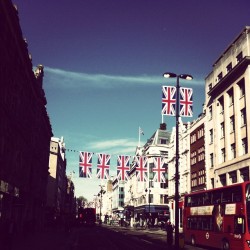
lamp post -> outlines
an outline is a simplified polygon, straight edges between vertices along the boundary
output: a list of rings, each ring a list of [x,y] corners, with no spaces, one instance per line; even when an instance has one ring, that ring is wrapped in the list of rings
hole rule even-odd
[[[100,224],[102,221],[101,217],[102,215],[102,211],[101,213],[102,205],[102,197],[105,192],[103,188],[105,186],[99,185],[101,189],[98,195],[99,197],[100,195]]]
[[[149,186],[148,190],[146,187],[145,191],[146,193],[149,192],[148,196],[149,210],[149,216],[150,214],[150,201],[151,203],[150,195],[151,191]]]
[[[175,113],[176,121],[176,153],[175,172],[175,246],[178,250],[179,246],[179,116],[180,118],[179,111],[180,87],[179,83],[179,79],[192,80],[193,78],[191,75],[187,74],[182,74],[178,75],[174,73],[166,72],[163,75],[163,77],[168,78],[177,78],[176,85],[176,115]]]

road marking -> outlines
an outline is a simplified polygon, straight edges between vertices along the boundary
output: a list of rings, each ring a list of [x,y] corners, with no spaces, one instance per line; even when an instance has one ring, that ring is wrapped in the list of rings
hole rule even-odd
[[[145,242],[148,243],[153,244],[153,243],[149,241],[144,239],[140,239],[140,240]]]

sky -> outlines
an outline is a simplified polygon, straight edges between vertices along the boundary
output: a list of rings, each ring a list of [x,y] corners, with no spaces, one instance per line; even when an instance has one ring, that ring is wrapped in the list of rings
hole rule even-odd
[[[178,0],[174,1],[166,0],[62,0],[58,1],[44,0],[12,0],[17,5],[23,37],[27,39],[29,52],[32,56],[32,61],[34,68],[41,63],[44,67],[44,77],[43,86],[47,100],[46,108],[49,115],[54,137],[59,138],[63,137],[66,145],[67,175],[72,174],[75,187],[75,197],[83,196],[91,201],[105,182],[96,178],[97,153],[104,153],[111,154],[110,175],[116,175],[116,155],[129,155],[133,156],[138,145],[139,127],[145,132],[140,139],[141,147],[147,141],[158,128],[162,121],[161,110],[162,86],[176,85],[176,78],[167,79],[162,77],[164,72],[172,72],[178,74],[190,74],[194,77],[192,81],[179,80],[181,87],[193,88],[193,118],[183,118],[183,122],[195,120],[202,111],[205,95],[205,78],[212,70],[212,65],[230,44],[250,22],[250,0]],[[93,179],[79,178],[79,151],[86,151],[95,153],[93,157]],[[171,131],[175,124],[175,118],[170,116],[164,116],[163,121],[167,123],[167,129]]]

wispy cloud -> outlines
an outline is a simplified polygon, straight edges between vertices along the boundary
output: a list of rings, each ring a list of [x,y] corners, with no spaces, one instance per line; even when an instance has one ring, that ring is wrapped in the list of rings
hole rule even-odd
[[[162,76],[147,75],[129,76],[114,75],[98,74],[92,74],[67,71],[61,69],[57,69],[48,67],[45,67],[45,77],[47,84],[47,86],[55,88],[71,88],[94,87],[111,88],[128,86],[143,85],[158,85],[164,83]],[[204,80],[194,80],[190,83],[193,85],[204,85]]]
[[[112,154],[132,154],[134,153],[138,142],[137,142],[133,139],[114,139],[110,140],[105,140],[92,142],[87,145],[88,148],[96,152],[97,153],[104,152]]]

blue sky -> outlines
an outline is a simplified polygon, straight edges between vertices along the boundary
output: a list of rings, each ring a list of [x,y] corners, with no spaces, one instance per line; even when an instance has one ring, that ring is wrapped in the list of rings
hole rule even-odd
[[[145,143],[160,125],[161,121],[161,86],[166,85],[175,85],[175,79],[166,79],[161,76],[167,71],[179,74],[186,73],[190,74],[195,78],[191,81],[181,81],[179,85],[193,88],[194,114],[193,118],[184,121],[195,119],[202,111],[202,105],[204,101],[204,93],[205,77],[211,72],[213,64],[230,43],[234,40],[246,25],[250,25],[250,0],[244,0],[180,0],[176,1],[162,0],[64,0],[57,1],[45,0],[12,0],[18,7],[20,22],[24,36],[27,40],[34,66],[41,64],[45,66],[44,88],[48,104],[47,109],[51,122],[54,136],[59,138],[63,135],[67,149],[100,153],[108,153],[112,155],[111,168],[111,174],[115,174],[116,164],[116,155],[121,154],[133,155],[138,144],[138,131],[139,125],[143,130],[145,135],[141,137],[141,144]],[[83,196],[90,200],[100,190],[99,186],[102,182],[94,178],[89,180],[78,177],[78,153],[73,151],[67,151],[67,174],[75,170],[74,180],[76,187],[76,196]],[[175,124],[175,117],[163,117],[170,131]],[[96,156],[93,160],[93,176],[96,170]]]

